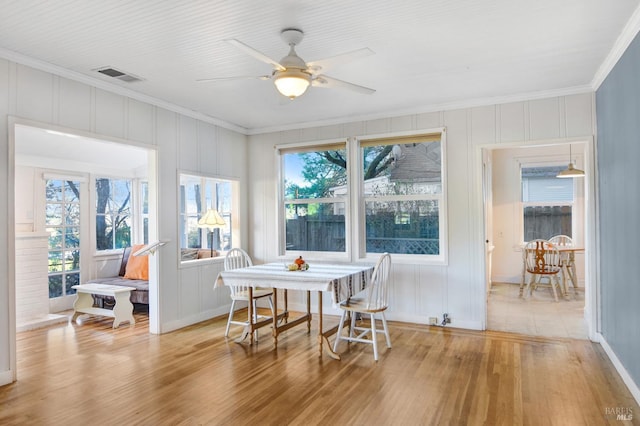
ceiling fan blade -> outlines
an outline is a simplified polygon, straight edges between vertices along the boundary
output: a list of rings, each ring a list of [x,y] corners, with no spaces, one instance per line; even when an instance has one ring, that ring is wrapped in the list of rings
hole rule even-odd
[[[278,62],[274,60],[262,53],[240,41],[236,39],[227,39],[223,40],[230,44],[259,60],[272,65],[277,70],[283,71],[287,69]]]
[[[211,82],[226,81],[239,80],[252,79],[267,80],[271,78],[271,75],[263,75],[261,76],[240,76],[222,77],[214,78],[200,79],[196,80],[196,82],[203,83]]]
[[[351,83],[334,78],[324,75],[318,75],[312,82],[312,86],[316,87],[335,88],[343,88],[351,90],[357,92],[365,94],[372,94],[376,92],[376,90],[363,86]]]
[[[307,63],[307,65],[313,72],[328,68],[337,64],[337,65],[353,60],[368,56],[375,54],[371,49],[367,48],[363,48],[341,54],[331,57]]]

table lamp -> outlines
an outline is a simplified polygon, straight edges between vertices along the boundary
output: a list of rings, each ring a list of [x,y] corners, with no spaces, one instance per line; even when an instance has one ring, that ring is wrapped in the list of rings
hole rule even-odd
[[[198,228],[208,228],[210,231],[210,241],[211,257],[213,257],[213,232],[216,228],[220,229],[225,227],[226,223],[223,218],[217,210],[213,209],[208,209],[204,216],[201,217],[198,222]]]

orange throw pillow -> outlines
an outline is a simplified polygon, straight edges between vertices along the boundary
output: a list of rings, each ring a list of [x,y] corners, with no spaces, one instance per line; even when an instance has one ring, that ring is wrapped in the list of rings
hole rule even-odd
[[[126,267],[124,278],[131,279],[144,280],[148,280],[148,255],[140,256],[133,256],[133,252],[134,253],[139,250],[145,246],[143,243],[139,245],[134,245],[131,250],[132,255],[129,258]]]

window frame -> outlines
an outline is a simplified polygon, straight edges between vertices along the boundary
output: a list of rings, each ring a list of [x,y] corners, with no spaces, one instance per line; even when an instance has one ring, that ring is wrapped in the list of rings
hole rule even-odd
[[[177,251],[176,256],[179,268],[192,266],[210,262],[223,262],[225,251],[218,250],[219,255],[217,257],[185,260],[182,259],[182,244],[181,225],[184,215],[181,204],[181,181],[183,176],[200,179],[206,183],[207,180],[228,182],[231,187],[231,209],[229,212],[225,211],[219,213],[227,220],[227,214],[231,215],[230,231],[232,244],[230,248],[239,247],[241,238],[240,225],[240,178],[206,174],[187,170],[178,170],[177,175],[177,199],[176,230],[178,237]],[[209,231],[205,228],[201,228],[201,241],[205,242],[206,247],[200,249],[210,249],[209,244]],[[206,201],[206,191],[203,191],[202,197],[204,198],[205,212],[209,207]]]
[[[447,190],[447,172],[446,127],[367,135],[358,136],[354,138],[353,149],[357,150],[358,163],[356,168],[358,183],[356,192],[358,208],[358,219],[357,233],[355,237],[358,249],[358,259],[374,262],[379,257],[380,253],[366,251],[366,202],[371,201],[426,201],[433,200],[438,201],[439,235],[439,255],[392,253],[395,262],[402,263],[437,265],[448,265],[448,232],[447,219],[448,215]],[[366,196],[363,176],[364,172],[364,160],[361,142],[367,142],[374,139],[391,140],[395,138],[400,139],[423,135],[433,135],[440,134],[441,164],[441,194],[419,194],[407,196],[403,195],[391,195],[376,197]]]
[[[275,163],[278,167],[277,178],[277,212],[276,216],[277,220],[276,226],[277,234],[277,252],[278,258],[289,259],[301,256],[346,262],[351,258],[352,247],[351,238],[351,198],[350,193],[351,186],[350,161],[351,155],[349,147],[349,139],[340,138],[302,143],[279,145],[275,146]],[[331,197],[317,198],[308,198],[296,200],[286,200],[285,194],[284,180],[285,176],[284,165],[284,154],[325,151],[338,145],[344,145],[346,155],[347,167],[346,180],[347,194],[339,199],[345,204],[345,251],[318,251],[286,250],[286,204],[336,203],[336,198]]]
[[[434,128],[366,135],[356,135],[343,138],[297,143],[275,145],[275,162],[277,166],[276,197],[277,208],[276,221],[276,230],[277,234],[276,251],[278,259],[289,259],[300,255],[330,261],[360,261],[375,262],[381,253],[366,253],[364,182],[360,179],[363,175],[363,162],[360,141],[381,138],[397,138],[431,134],[440,134],[441,154],[441,186],[442,190],[440,194],[418,194],[414,198],[437,199],[439,203],[439,238],[440,254],[434,255],[393,253],[394,262],[433,265],[448,265],[448,245],[447,146],[446,127]],[[286,221],[283,153],[308,150],[322,151],[323,146],[335,145],[339,143],[346,143],[347,171],[347,196],[345,201],[345,252],[301,251],[286,250]],[[332,198],[312,199],[317,202],[336,200]]]
[[[517,176],[519,183],[518,187],[517,208],[518,221],[515,222],[518,227],[515,233],[518,239],[516,247],[521,247],[525,245],[524,236],[524,208],[527,206],[571,206],[571,237],[575,244],[582,245],[583,232],[579,232],[580,227],[584,228],[584,198],[580,195],[583,191],[582,184],[583,178],[572,178],[573,196],[573,201],[569,203],[559,201],[552,204],[545,202],[522,202],[523,194],[522,169],[533,167],[552,167],[556,166],[567,167],[567,162],[559,159],[555,156],[546,158],[536,157],[516,158]],[[581,156],[574,166],[580,167]]]
[[[135,202],[135,195],[137,183],[137,178],[126,176],[119,176],[104,174],[90,174],[90,201],[92,220],[91,218],[93,252],[98,256],[103,255],[107,255],[113,253],[122,253],[124,247],[119,248],[113,247],[109,249],[98,250],[97,245],[97,219],[98,215],[97,210],[97,193],[96,180],[100,179],[119,180],[128,180],[131,184],[129,206],[130,214],[130,238],[129,245],[131,246],[135,243],[136,233],[136,216],[137,214]]]

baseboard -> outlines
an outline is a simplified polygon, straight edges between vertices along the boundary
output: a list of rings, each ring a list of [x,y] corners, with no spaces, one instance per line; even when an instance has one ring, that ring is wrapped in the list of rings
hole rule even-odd
[[[8,371],[4,371],[0,372],[0,386],[3,386],[14,382],[14,378],[15,376],[13,371],[11,370],[6,370]]]
[[[428,325],[429,323],[429,316],[417,315],[410,315],[394,312],[386,311],[386,320]],[[477,321],[473,321],[459,320],[452,316],[452,323],[446,326],[452,328],[457,328],[475,330],[483,330],[481,322]],[[328,307],[324,306],[323,311],[324,315],[331,315],[340,316],[342,311],[338,308]],[[301,303],[289,303],[289,310],[294,311],[302,312],[306,311],[306,305]],[[312,313],[317,312],[317,307],[315,312],[312,305]]]
[[[606,340],[602,334],[597,333],[598,341],[613,364],[616,370],[620,375],[627,387],[638,404],[640,404],[640,389],[631,377],[620,361],[617,357],[615,353]]]
[[[495,275],[491,278],[492,283],[502,283],[519,284],[521,279],[521,277],[516,277],[512,275]]]
[[[198,313],[197,315],[193,315],[188,317],[177,320],[164,323],[161,326],[161,334],[167,333],[204,321],[223,315],[228,315],[229,311],[229,305]]]

